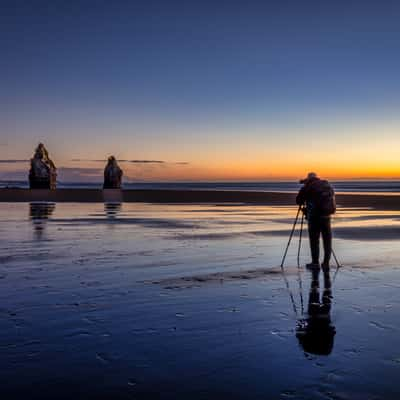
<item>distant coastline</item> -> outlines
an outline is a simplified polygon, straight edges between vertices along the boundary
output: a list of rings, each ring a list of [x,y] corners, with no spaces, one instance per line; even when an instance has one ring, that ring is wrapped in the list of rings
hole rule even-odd
[[[260,182],[256,181],[236,182],[139,182],[123,182],[123,188],[127,190],[179,190],[183,191],[192,190],[217,191],[259,192],[267,192],[294,193],[298,191],[301,185],[295,181],[270,181]],[[371,194],[380,193],[400,193],[400,180],[338,180],[334,181],[330,181],[337,193],[367,193]],[[57,187],[61,189],[99,189],[103,186],[101,182],[58,182]],[[18,180],[0,180],[0,188],[25,189],[29,186],[28,181]]]

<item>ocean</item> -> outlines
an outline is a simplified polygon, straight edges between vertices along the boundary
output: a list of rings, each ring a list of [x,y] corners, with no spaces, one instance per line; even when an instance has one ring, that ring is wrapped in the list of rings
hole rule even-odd
[[[239,191],[292,192],[298,191],[301,186],[297,181],[275,181],[253,182],[239,182],[127,182],[122,185],[126,189],[149,189],[154,190],[158,189],[171,190],[216,190]],[[400,180],[343,180],[341,181],[330,181],[336,192],[355,193],[400,193]],[[74,182],[58,182],[58,188],[101,188],[101,182],[90,183]],[[28,188],[28,181],[14,181],[0,180],[0,188],[10,187],[15,188]]]

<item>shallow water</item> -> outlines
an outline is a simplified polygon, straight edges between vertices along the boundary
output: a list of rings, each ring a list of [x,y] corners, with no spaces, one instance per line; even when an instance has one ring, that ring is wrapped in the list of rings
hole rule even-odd
[[[360,209],[340,210],[334,220],[336,254],[344,266],[337,273],[333,267],[330,274],[331,286],[330,308],[324,317],[332,329],[321,334],[326,355],[313,354],[312,343],[304,349],[296,335],[297,319],[306,319],[311,285],[317,291],[310,272],[302,268],[299,276],[296,264],[298,235],[294,239],[287,258],[284,277],[278,268],[296,212],[296,208],[231,205],[134,205],[71,204],[1,204],[0,209],[0,372],[2,398],[186,398],[202,399],[219,398],[369,399],[397,398],[400,392],[397,377],[400,371],[399,318],[400,213]],[[301,256],[301,265],[308,261],[308,244],[304,235]],[[324,280],[321,272],[319,295],[323,296]]]
[[[137,181],[132,183],[124,181],[124,189],[165,190],[222,190],[246,192],[248,191],[267,192],[296,192],[300,189],[301,185],[298,181],[266,181],[242,182],[238,181],[222,182],[141,182]],[[336,193],[365,193],[394,194],[400,192],[400,180],[384,180],[360,180],[330,181]],[[94,182],[66,182],[60,181],[56,183],[58,188],[92,188],[98,189],[102,187],[102,181]],[[29,188],[29,181],[12,181],[0,179],[0,188],[8,187]]]

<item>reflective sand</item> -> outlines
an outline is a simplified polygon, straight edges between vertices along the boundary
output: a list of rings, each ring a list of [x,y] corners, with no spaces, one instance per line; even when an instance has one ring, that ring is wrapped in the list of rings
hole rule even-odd
[[[397,379],[400,367],[399,332],[399,263],[400,213],[354,209],[340,210],[334,221],[336,254],[345,266],[334,278],[335,268],[331,270],[330,312],[330,324],[337,334],[321,334],[332,346],[328,355],[312,354],[296,336],[297,319],[307,319],[310,289],[313,304],[315,292],[324,297],[324,280],[321,272],[318,291],[309,271],[301,270],[301,282],[296,268],[297,236],[292,243],[287,259],[286,276],[290,294],[278,268],[296,210],[290,207],[220,205],[72,204],[2,204],[0,208],[0,340],[1,392],[4,398],[70,398],[78,395],[84,398],[253,398],[338,399],[396,398],[400,391]],[[301,263],[308,261],[308,244],[304,236]],[[294,315],[291,292],[298,315]],[[301,313],[301,293],[303,300],[304,317]]]

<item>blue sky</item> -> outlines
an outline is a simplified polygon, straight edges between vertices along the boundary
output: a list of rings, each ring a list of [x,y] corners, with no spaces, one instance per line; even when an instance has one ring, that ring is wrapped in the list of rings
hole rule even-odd
[[[298,170],[318,168],[329,175],[348,176],[339,167],[346,162],[356,176],[380,173],[383,164],[382,176],[400,175],[391,150],[397,145],[399,93],[400,41],[400,3],[385,1],[279,1],[274,2],[244,1],[112,1],[5,1],[1,17],[2,32],[0,43],[3,61],[0,65],[1,86],[0,159],[29,159],[38,140],[45,141],[60,167],[97,169],[89,161],[78,164],[70,159],[102,159],[112,153],[121,158],[162,160],[168,163],[153,166],[150,173],[140,165],[128,166],[131,178],[139,174],[143,179],[263,179],[296,176]],[[0,177],[20,175],[26,166],[0,164]],[[283,167],[299,153],[306,152],[294,160],[292,169],[281,172]],[[380,157],[371,157],[377,137]],[[336,159],[331,158],[330,151],[337,151]],[[368,159],[364,169],[358,165]]]

